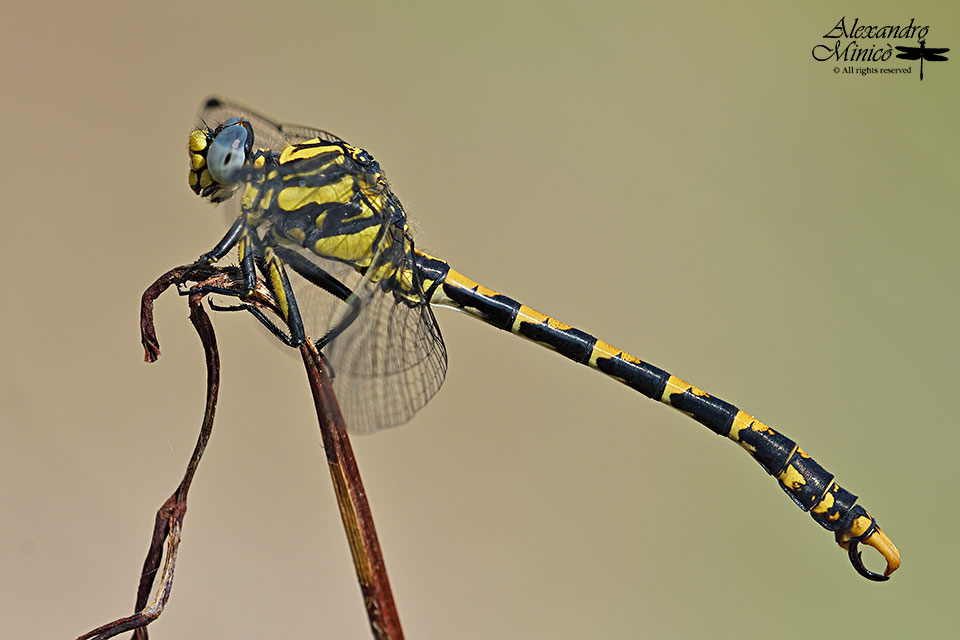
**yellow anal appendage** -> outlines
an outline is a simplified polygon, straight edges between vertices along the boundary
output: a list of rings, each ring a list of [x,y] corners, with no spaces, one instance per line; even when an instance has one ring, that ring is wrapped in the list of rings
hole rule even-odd
[[[883,556],[887,564],[886,568],[884,571],[884,576],[888,577],[899,568],[901,561],[900,552],[890,538],[878,527],[877,527],[872,534],[863,540],[862,543],[875,549]]]
[[[892,541],[868,515],[862,515],[856,519],[850,528],[844,532],[842,536],[838,537],[838,544],[843,548],[848,550],[855,540],[873,526],[873,531],[858,543],[869,546],[877,550],[885,558],[886,566],[883,575],[888,577],[899,568],[901,561],[900,552]]]

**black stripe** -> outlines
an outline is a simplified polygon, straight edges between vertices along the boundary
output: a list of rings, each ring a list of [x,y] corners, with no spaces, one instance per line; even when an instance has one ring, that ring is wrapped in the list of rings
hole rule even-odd
[[[415,266],[420,272],[422,280],[437,282],[442,282],[446,277],[450,269],[449,264],[442,260],[430,257],[414,251],[413,256]]]
[[[421,283],[430,282],[431,284],[428,289],[424,292],[424,297],[430,302],[437,288],[442,285],[450,269],[449,264],[442,260],[430,257],[413,251],[413,269],[417,276],[417,281]]]
[[[651,399],[660,400],[666,387],[670,374],[659,368],[644,362],[636,362],[623,359],[620,354],[612,358],[597,358],[597,367],[601,372],[619,379],[629,386]]]
[[[552,327],[545,321],[539,323],[521,322],[518,330],[518,334],[537,342],[551,347],[564,356],[578,363],[587,364],[592,354],[597,338],[578,329],[572,328],[565,330]]]
[[[685,392],[671,394],[669,398],[670,404],[674,407],[689,414],[696,420],[719,435],[725,436],[729,434],[730,428],[738,411],[738,407],[710,395],[703,396],[695,394],[689,389]]]
[[[445,283],[443,287],[444,293],[460,307],[474,309],[480,313],[488,323],[503,330],[510,331],[521,304],[509,297],[498,294],[491,296],[479,294],[476,288],[466,290],[456,286],[452,286]]]
[[[859,497],[836,484],[834,484],[827,493],[833,496],[834,504],[823,513],[815,513],[811,512],[811,515],[816,522],[826,529],[832,531],[842,530],[848,528],[847,516]]]
[[[770,475],[778,476],[786,466],[788,461],[797,444],[789,438],[769,428],[763,431],[757,431],[750,428],[740,430],[738,438],[740,442],[752,448],[752,456]]]
[[[796,469],[804,479],[804,483],[794,487],[787,487],[781,481],[781,487],[791,496],[801,509],[807,511],[820,501],[835,476],[828,472],[811,458],[802,456],[798,450],[791,458],[788,464]]]

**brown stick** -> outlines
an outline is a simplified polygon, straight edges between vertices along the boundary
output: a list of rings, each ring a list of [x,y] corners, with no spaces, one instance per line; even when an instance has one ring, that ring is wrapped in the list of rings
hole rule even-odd
[[[314,400],[334,489],[374,637],[380,640],[402,640],[403,636],[369,506],[338,404],[322,361],[313,344],[309,342],[300,348]],[[125,631],[134,630],[134,640],[148,640],[147,626],[161,614],[170,594],[188,492],[212,430],[219,384],[219,358],[213,326],[202,306],[203,292],[189,295],[190,316],[204,347],[207,371],[207,403],[198,440],[184,475],[178,487],[157,512],[153,533],[139,584],[134,614],[103,625],[81,636],[76,640],[105,640]],[[185,265],[171,270],[159,278],[144,292],[141,303],[141,338],[147,362],[157,361],[160,351],[153,320],[153,304],[157,297],[173,284],[188,280],[228,290],[243,291],[242,275],[236,267],[220,268],[207,265]],[[267,287],[258,281],[256,292],[244,298],[245,303],[256,305],[279,316],[278,308]],[[164,552],[166,545],[166,560],[160,573],[160,586],[152,602],[148,602]]]
[[[313,396],[328,464],[342,519],[364,600],[371,629],[376,640],[402,640],[403,634],[378,540],[372,515],[340,409],[321,357],[309,340],[300,350]]]
[[[171,592],[182,523],[185,515],[188,492],[212,431],[219,386],[219,374],[220,364],[214,329],[202,305],[202,295],[194,294],[189,297],[190,318],[199,336],[204,349],[207,373],[206,406],[200,433],[183,478],[175,491],[157,511],[153,533],[140,577],[134,614],[109,622],[81,636],[76,640],[103,640],[133,629],[135,640],[148,640],[146,626],[161,614]],[[185,267],[181,267],[164,274],[144,293],[141,304],[141,332],[147,361],[155,361],[159,354],[159,345],[156,337],[152,314],[153,302],[164,290],[183,276]],[[163,556],[164,546],[166,546],[166,557],[160,577],[160,586],[153,601],[147,603]]]

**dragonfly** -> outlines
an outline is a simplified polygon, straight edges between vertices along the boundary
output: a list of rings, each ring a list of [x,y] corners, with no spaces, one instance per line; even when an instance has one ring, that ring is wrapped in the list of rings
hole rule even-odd
[[[214,264],[235,249],[247,294],[201,287],[190,290],[233,295],[239,304],[220,308],[248,311],[282,342],[295,348],[312,339],[332,371],[333,384],[350,432],[364,434],[408,422],[440,389],[447,367],[447,353],[432,307],[453,308],[554,351],[681,412],[745,449],[776,481],[797,506],[834,535],[858,573],[873,581],[885,581],[900,565],[899,550],[852,493],[788,437],[735,406],[615,346],[482,285],[455,270],[447,261],[418,250],[403,207],[373,155],[324,130],[281,122],[213,96],[201,108],[199,125],[188,135],[189,184],[194,193],[213,203],[228,203],[229,229],[218,243],[198,259],[197,264]],[[284,322],[275,322],[243,298],[253,292],[261,278],[275,297]],[[870,570],[861,562],[860,543],[877,549],[887,564],[882,574]]]
[[[897,58],[911,60],[920,60],[920,80],[923,81],[923,60],[931,62],[936,61],[948,61],[947,57],[941,54],[948,52],[950,48],[925,48],[925,40],[919,39],[919,47],[896,46],[895,48],[903,53],[897,54]]]

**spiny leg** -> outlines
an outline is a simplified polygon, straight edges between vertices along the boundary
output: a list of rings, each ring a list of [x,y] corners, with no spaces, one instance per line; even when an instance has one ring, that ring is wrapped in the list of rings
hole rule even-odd
[[[265,249],[256,232],[247,226],[245,214],[240,216],[225,235],[212,250],[202,255],[197,263],[211,263],[223,257],[235,245],[238,250],[238,257],[243,278],[243,290],[206,285],[178,291],[183,295],[198,293],[214,293],[243,299],[252,294],[256,286],[258,269],[264,277],[277,302],[280,311],[287,323],[289,335],[284,333],[259,307],[241,302],[239,305],[223,306],[211,302],[211,308],[220,311],[248,311],[275,336],[287,345],[295,347],[303,344],[305,338],[301,316],[291,287],[283,266],[283,262],[269,247]]]
[[[311,283],[346,302],[353,293],[351,289],[315,263],[293,250],[280,246],[274,246],[274,251],[281,260],[295,272]]]
[[[295,296],[286,273],[283,262],[271,246],[267,246],[263,252],[263,261],[261,267],[268,285],[276,300],[279,309],[287,324],[289,332],[289,341],[283,340],[290,346],[299,346],[304,344],[306,338],[302,320]],[[265,318],[261,312],[260,316],[251,308],[251,313],[263,323]]]
[[[288,266],[311,283],[330,293],[349,305],[349,310],[342,320],[315,343],[318,352],[322,349],[351,325],[358,317],[361,306],[361,302],[356,293],[321,267],[293,250],[280,246],[272,248],[276,254]]]
[[[241,298],[252,293],[256,284],[256,272],[254,260],[255,254],[255,234],[246,226],[246,214],[241,214],[214,248],[200,256],[196,264],[211,264],[222,258],[234,247],[238,248],[240,267],[243,275],[245,291],[240,291],[209,285],[203,285],[183,290],[178,283],[178,292],[182,295],[190,295],[196,293],[212,293]]]
[[[248,312],[252,315],[267,329],[278,339],[288,346],[295,347],[300,346],[288,335],[260,309],[254,305],[245,303],[234,305],[218,305],[210,299],[209,304],[211,309],[220,312],[230,312],[243,311]]]

